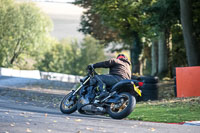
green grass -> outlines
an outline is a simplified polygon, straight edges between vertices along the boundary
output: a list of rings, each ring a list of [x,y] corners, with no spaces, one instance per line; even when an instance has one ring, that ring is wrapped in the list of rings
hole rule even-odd
[[[137,104],[134,110],[128,117],[128,119],[146,121],[161,122],[172,123],[176,123],[188,121],[200,121],[200,97],[197,97],[195,98],[175,99],[171,100],[155,101],[149,102],[137,103]]]

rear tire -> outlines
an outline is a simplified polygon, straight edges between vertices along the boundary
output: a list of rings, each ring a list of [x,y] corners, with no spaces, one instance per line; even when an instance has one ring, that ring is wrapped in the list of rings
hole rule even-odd
[[[107,108],[107,111],[110,117],[116,119],[122,119],[128,116],[133,110],[136,104],[136,100],[134,96],[133,97],[130,93],[125,92],[121,93],[118,95],[125,97],[121,99],[124,99],[124,101],[121,106],[118,104],[116,104],[112,103],[111,106]],[[115,106],[118,106],[116,109]]]
[[[74,104],[74,101],[73,104],[69,106],[66,106],[66,104],[70,104],[68,103],[73,102],[68,100],[69,98],[72,94],[72,92],[71,92],[65,96],[61,102],[60,107],[60,111],[65,114],[70,114],[76,111],[77,109],[77,102],[76,100]]]

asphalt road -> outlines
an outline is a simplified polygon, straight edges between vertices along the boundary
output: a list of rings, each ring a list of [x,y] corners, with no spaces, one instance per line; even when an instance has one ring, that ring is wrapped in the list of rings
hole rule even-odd
[[[200,133],[200,126],[179,125],[173,124],[156,123],[152,122],[147,122],[128,120],[115,120],[108,117],[102,116],[86,115],[82,115],[76,112],[70,115],[65,115],[60,112],[58,106],[50,106],[50,104],[54,104],[59,105],[60,100],[59,100],[61,96],[56,93],[51,92],[47,92],[42,89],[36,88],[30,88],[33,84],[31,79],[13,78],[0,76],[0,81],[0,133],[101,133],[105,132],[110,133],[135,133],[133,132],[142,133],[147,133],[151,132],[160,133],[175,133],[179,132],[184,133]],[[56,91],[61,91],[60,89]],[[62,91],[58,93],[63,93]]]
[[[102,132],[111,133],[135,133],[133,132],[142,133],[147,133],[151,132],[160,133],[175,133],[179,132],[184,133],[199,133],[200,127],[198,126],[179,125],[173,124],[156,123],[150,122],[146,122],[126,120],[115,120],[108,117],[100,116],[87,115],[83,115],[76,113],[69,115],[65,115],[61,113],[58,109],[52,109],[41,107],[35,106],[27,102],[20,102],[13,100],[6,99],[6,97],[0,97],[0,133],[31,133],[29,132],[36,133],[104,133]]]

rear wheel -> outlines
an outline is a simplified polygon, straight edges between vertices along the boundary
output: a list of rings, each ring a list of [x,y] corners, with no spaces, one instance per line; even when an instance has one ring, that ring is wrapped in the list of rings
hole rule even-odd
[[[135,97],[130,94],[130,93],[125,92],[120,94],[119,94],[122,98],[121,97],[120,102],[116,104],[114,103],[111,104],[110,107],[108,107],[107,111],[110,116],[111,117],[115,119],[122,119],[128,116],[133,110],[136,104],[136,100]]]
[[[72,92],[71,92],[65,96],[61,102],[60,107],[61,112],[65,114],[69,114],[75,112],[77,109],[77,100],[72,100],[71,96],[72,94]]]

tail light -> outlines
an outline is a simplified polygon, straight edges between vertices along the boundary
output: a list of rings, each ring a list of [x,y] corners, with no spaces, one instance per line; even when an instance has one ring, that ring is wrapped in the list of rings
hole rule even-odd
[[[138,86],[143,86],[144,83],[142,82],[138,82]]]

